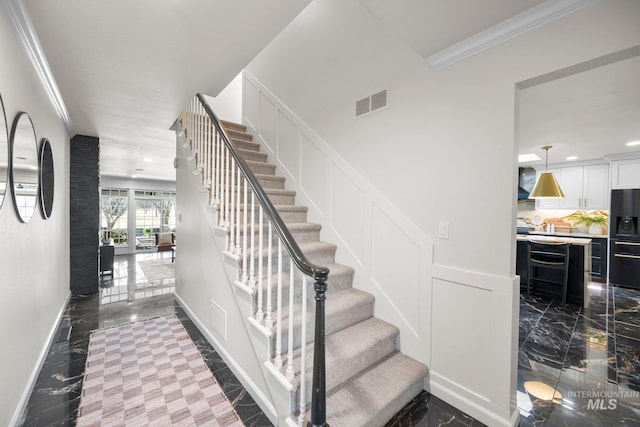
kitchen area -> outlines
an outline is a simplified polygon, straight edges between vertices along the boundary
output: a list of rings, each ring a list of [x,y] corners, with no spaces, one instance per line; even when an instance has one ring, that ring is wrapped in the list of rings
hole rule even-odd
[[[582,425],[640,425],[640,78],[640,45],[604,59],[600,58],[519,84],[517,124],[518,161],[517,166],[517,208],[515,214],[516,273],[520,278],[517,399],[521,426]],[[611,398],[603,400],[606,406],[597,406],[585,396],[604,392]]]
[[[529,273],[529,242],[565,243],[569,246],[568,279],[566,301],[575,305],[588,306],[587,292],[591,289],[600,289],[608,284],[640,289],[640,233],[638,226],[640,215],[640,158],[633,162],[626,159],[622,165],[614,159],[610,164],[604,164],[547,169],[556,175],[565,196],[561,198],[546,198],[530,199],[529,195],[540,173],[531,168],[519,167],[519,194],[517,226],[517,258],[516,271],[521,279],[521,292],[528,292]],[[576,185],[567,180],[582,176],[582,185]],[[584,193],[577,194],[571,193],[572,188],[583,188]],[[614,170],[614,177],[609,176],[610,165]],[[615,188],[609,189],[609,182],[615,182]],[[575,169],[582,169],[581,174],[575,173]],[[588,180],[596,180],[595,185]]]

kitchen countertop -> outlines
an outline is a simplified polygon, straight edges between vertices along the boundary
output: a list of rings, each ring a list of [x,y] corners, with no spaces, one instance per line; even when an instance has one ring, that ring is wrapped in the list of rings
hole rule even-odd
[[[548,233],[547,235],[533,234],[517,234],[517,240],[530,240],[546,242],[564,242],[569,243],[574,245],[578,245],[587,246],[591,244],[591,238],[569,237],[553,234]]]
[[[577,232],[571,233],[553,232],[553,233],[541,231],[530,231],[529,234],[532,235],[555,236],[571,237],[592,239],[595,238],[608,238],[608,234],[601,235],[597,235],[585,233],[581,233]]]

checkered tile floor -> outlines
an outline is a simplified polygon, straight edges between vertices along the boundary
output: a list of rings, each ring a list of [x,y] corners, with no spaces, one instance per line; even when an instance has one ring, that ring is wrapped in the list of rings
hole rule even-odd
[[[90,338],[84,381],[77,425],[81,427],[88,426],[244,426],[215,380],[188,334],[176,316],[169,316],[109,329],[95,331]]]

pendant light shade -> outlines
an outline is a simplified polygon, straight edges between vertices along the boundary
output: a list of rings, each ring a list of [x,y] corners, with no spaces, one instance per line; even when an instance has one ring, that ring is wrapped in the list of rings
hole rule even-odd
[[[545,198],[560,198],[565,196],[557,181],[551,172],[547,171],[548,161],[548,150],[553,146],[546,146],[541,148],[546,151],[545,172],[540,175],[534,187],[529,196],[530,199]]]

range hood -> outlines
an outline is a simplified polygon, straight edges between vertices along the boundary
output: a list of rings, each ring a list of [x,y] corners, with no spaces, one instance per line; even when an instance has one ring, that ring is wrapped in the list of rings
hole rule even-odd
[[[518,190],[518,200],[525,200],[529,198],[529,195],[533,188],[535,184],[536,178],[536,170],[531,167],[519,167]]]

